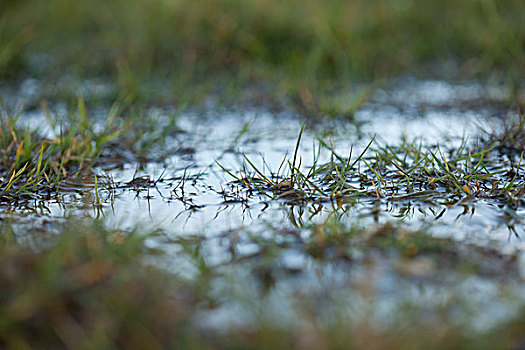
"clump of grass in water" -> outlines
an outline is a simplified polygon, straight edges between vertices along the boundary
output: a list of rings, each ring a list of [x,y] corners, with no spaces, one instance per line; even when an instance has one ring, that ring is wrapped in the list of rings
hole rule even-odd
[[[297,87],[292,87],[288,94],[289,100],[294,108],[303,115],[312,120],[320,120],[328,118],[344,118],[352,120],[356,112],[371,98],[376,86],[372,85],[357,91],[337,91],[323,92],[323,90],[316,90],[304,85]]]
[[[264,169],[259,168],[245,155],[246,163],[243,172],[239,177],[220,165],[222,169],[236,179],[231,185],[243,187],[251,192],[255,191],[273,199],[283,199],[292,204],[309,203],[337,200],[342,202],[362,198],[375,199],[380,201],[427,200],[431,199],[438,204],[438,200],[444,200],[447,205],[456,203],[465,198],[482,198],[494,200],[507,205],[505,211],[511,211],[523,204],[525,192],[525,183],[521,177],[523,157],[515,164],[504,163],[502,159],[492,157],[494,146],[484,149],[474,144],[470,149],[465,139],[459,147],[444,152],[439,146],[431,147],[405,141],[400,146],[380,145],[371,151],[371,155],[367,154],[374,140],[370,141],[358,157],[352,160],[352,148],[347,158],[340,156],[327,143],[320,139],[318,149],[314,154],[313,164],[305,171],[300,171],[301,164],[296,163],[300,141],[303,129],[301,129],[295,150],[293,162],[289,162],[286,155],[276,173],[270,169],[270,174],[266,175]],[[320,165],[319,158],[321,147],[327,148],[330,153],[330,161]],[[283,166],[288,161],[288,171],[284,176],[280,174]]]
[[[127,162],[162,160],[169,152],[158,152],[158,148],[170,137],[179,131],[175,124],[182,107],[168,115],[160,126],[157,115],[138,110],[127,99],[117,102],[109,109],[105,120],[97,120],[89,116],[82,96],[78,95],[76,112],[71,112],[62,121],[52,114],[45,103],[41,106],[56,137],[43,137],[36,128],[19,126],[19,120],[23,115],[22,109],[15,114],[6,109],[0,109],[0,178],[0,199],[6,201],[14,201],[22,199],[38,198],[45,199],[58,191],[63,182],[76,178],[92,185],[94,181],[93,170],[95,166],[111,168]]]
[[[500,131],[495,128],[491,131],[483,130],[488,143],[494,144],[494,146],[503,151],[507,151],[521,153],[525,152],[525,114],[521,113],[517,115],[513,115],[503,120],[503,126]]]
[[[86,110],[83,100],[79,97],[78,104],[79,121],[66,127],[61,127],[58,137],[49,138],[40,136],[37,130],[33,130],[29,127],[19,128],[17,123],[22,113],[21,109],[15,116],[6,110],[0,111],[0,148],[2,152],[0,159],[0,175],[2,179],[0,186],[0,195],[2,199],[10,201],[25,198],[35,198],[41,195],[47,195],[57,191],[62,180],[76,176],[88,174],[100,155],[104,144],[118,136],[119,131],[94,133],[86,116]]]

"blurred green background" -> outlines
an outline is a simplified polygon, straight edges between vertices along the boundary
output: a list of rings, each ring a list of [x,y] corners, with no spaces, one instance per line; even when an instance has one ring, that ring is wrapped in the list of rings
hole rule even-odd
[[[448,74],[455,77],[495,77],[517,85],[525,73],[525,7],[522,0],[350,0],[130,0],[99,0],[81,1],[59,0],[3,0],[0,5],[0,77],[14,78],[24,75],[45,78],[66,73],[81,76],[107,76],[120,80],[130,76],[140,79],[154,75],[164,76],[190,83],[219,76],[240,76],[245,81],[297,81],[316,84],[324,80],[334,81],[363,80],[395,76],[405,72],[425,75]]]

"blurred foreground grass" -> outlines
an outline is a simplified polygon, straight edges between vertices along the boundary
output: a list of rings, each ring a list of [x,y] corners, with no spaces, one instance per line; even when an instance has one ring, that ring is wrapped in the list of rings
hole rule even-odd
[[[128,348],[158,349],[168,346],[175,347],[183,328],[179,323],[188,309],[174,294],[176,284],[167,279],[167,275],[156,269],[145,265],[142,259],[146,253],[143,243],[145,236],[104,229],[100,222],[84,223],[73,220],[60,231],[60,236],[53,240],[50,247],[32,249],[26,244],[19,244],[9,226],[4,226],[1,231],[0,256],[0,281],[2,288],[0,295],[0,347],[12,349],[95,349]]]
[[[0,6],[0,75],[6,77],[29,75],[44,79],[67,73],[80,76],[109,76],[124,88],[132,90],[135,85],[156,76],[169,77],[179,88],[178,93],[225,78],[244,86],[254,82],[271,82],[286,92],[304,86],[315,89],[362,80],[394,76],[404,72],[433,75],[438,71],[448,70],[451,76],[495,78],[512,86],[519,85],[525,71],[525,8],[520,0],[443,0],[439,1],[383,0],[366,1],[320,0],[218,0],[214,1],[166,0],[124,0],[71,2],[66,0],[21,0],[3,2]]]
[[[160,234],[107,229],[101,221],[71,219],[67,224],[55,226],[56,235],[32,229],[22,237],[15,234],[11,225],[4,223],[0,229],[0,347],[8,349],[198,349],[208,348],[227,349],[345,349],[350,348],[379,349],[387,347],[394,349],[447,348],[470,349],[518,349],[523,343],[523,311],[516,310],[514,317],[487,331],[472,331],[455,323],[469,308],[457,291],[432,308],[410,303],[393,315],[389,327],[377,326],[365,308],[354,315],[357,321],[319,308],[319,303],[337,304],[332,285],[318,286],[329,294],[297,295],[293,301],[298,315],[292,316],[293,322],[276,322],[263,316],[247,323],[238,323],[232,327],[224,320],[221,327],[209,327],[197,316],[203,312],[210,312],[236,302],[234,288],[229,286],[235,279],[245,293],[255,288],[256,292],[245,300],[250,312],[264,314],[267,298],[276,284],[267,285],[268,275],[283,269],[277,255],[267,254],[260,260],[255,257],[232,263],[234,270],[212,267],[205,257],[200,256],[201,243],[180,239],[185,248],[176,255],[199,267],[192,279],[184,278],[185,272],[181,265],[172,265],[170,274],[153,264],[159,252],[147,247],[146,240]],[[296,248],[311,252],[314,245],[316,253],[312,255],[318,263],[334,267],[344,263],[340,255],[330,253],[337,249],[345,250],[352,245],[365,254],[365,258],[349,262],[347,268],[366,267],[375,259],[381,265],[387,262],[422,283],[431,285],[437,276],[452,267],[480,277],[492,274],[497,266],[515,274],[515,260],[484,249],[467,252],[451,240],[430,238],[426,234],[388,225],[368,229],[346,228],[332,220],[312,227],[308,241]],[[347,293],[355,292],[373,305],[376,294],[370,288],[368,279],[345,286]],[[507,295],[505,277],[496,273],[503,295]],[[219,285],[228,290],[232,294],[216,293]],[[274,242],[271,246],[274,253],[283,248]],[[252,268],[251,277],[241,277]],[[438,267],[445,258],[445,267]]]

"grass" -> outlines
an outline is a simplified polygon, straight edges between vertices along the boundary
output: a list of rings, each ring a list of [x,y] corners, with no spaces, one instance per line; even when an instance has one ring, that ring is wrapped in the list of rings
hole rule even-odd
[[[15,115],[7,108],[0,109],[0,149],[2,153],[0,160],[0,195],[3,201],[11,202],[26,199],[49,199],[60,190],[61,184],[75,177],[89,185],[96,181],[94,177],[94,168],[112,168],[123,165],[123,162],[161,160],[173,150],[165,149],[161,151],[167,138],[171,137],[179,132],[175,124],[180,110],[171,112],[161,121],[156,114],[147,112],[135,106],[128,106],[122,102],[115,103],[103,118],[92,116],[81,95],[77,95],[76,110],[69,110],[65,116],[60,116],[51,112],[45,103],[41,106],[41,113],[46,115],[47,122],[51,129],[51,135],[43,136],[44,131],[30,126],[20,126],[19,120],[25,114],[21,108]]]
[[[99,156],[102,149],[102,145],[114,138],[117,134],[93,134],[89,128],[83,102],[79,102],[80,123],[76,124],[77,128],[62,129],[57,137],[47,138],[40,136],[37,131],[30,128],[19,128],[17,123],[22,111],[14,115],[5,110],[0,116],[1,131],[0,136],[0,146],[2,150],[1,171],[3,177],[1,194],[4,200],[19,197],[35,197],[41,192],[55,191],[59,187],[61,180],[69,176],[78,176],[86,173],[93,165]]]
[[[51,348],[55,349],[102,348],[106,349],[127,348],[142,348],[161,349],[175,347],[185,340],[178,335],[184,330],[184,319],[189,307],[181,298],[183,294],[175,295],[175,290],[180,287],[175,280],[168,279],[164,273],[142,262],[146,252],[143,242],[147,235],[105,229],[100,222],[78,222],[72,219],[66,226],[61,228],[59,237],[47,238],[53,243],[35,250],[20,243],[12,236],[9,227],[3,226],[1,235],[2,239],[0,263],[3,267],[0,276],[2,287],[0,299],[0,343],[3,349],[19,349]]]
[[[358,156],[352,159],[352,148],[349,157],[340,156],[320,138],[318,148],[311,165],[300,171],[301,163],[297,157],[302,131],[301,129],[292,163],[285,156],[278,170],[259,168],[247,156],[240,175],[236,175],[219,164],[222,169],[236,180],[232,184],[263,194],[272,199],[283,199],[295,203],[317,203],[334,200],[349,201],[360,198],[373,198],[386,201],[422,200],[439,200],[450,204],[458,202],[463,198],[470,198],[494,200],[514,209],[524,204],[525,184],[521,179],[523,156],[523,151],[518,161],[507,164],[493,152],[495,147],[500,147],[513,137],[508,130],[500,143],[494,143],[483,149],[479,143],[469,144],[465,139],[459,147],[451,148],[436,146],[427,146],[422,143],[405,141],[399,145],[379,145],[372,149],[373,138]],[[321,147],[329,149],[328,162],[320,162]]]
[[[493,143],[497,145],[498,149],[502,151],[502,153],[522,153],[525,149],[525,114],[521,113],[513,114],[503,119],[503,126],[499,128],[495,128],[492,130],[483,130],[485,138],[487,143]]]

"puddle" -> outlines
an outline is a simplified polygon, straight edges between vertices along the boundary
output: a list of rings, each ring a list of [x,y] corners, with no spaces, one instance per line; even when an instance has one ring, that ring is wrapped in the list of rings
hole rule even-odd
[[[25,203],[23,207],[3,208],[4,212],[36,214],[57,218],[65,217],[79,210],[105,217],[109,223],[132,226],[138,224],[160,227],[174,234],[201,234],[213,235],[228,230],[261,226],[278,221],[285,227],[293,227],[303,222],[322,222],[335,211],[340,212],[340,219],[349,222],[359,219],[371,223],[383,223],[394,219],[416,228],[433,224],[430,232],[440,236],[449,236],[461,241],[467,239],[482,244],[495,244],[522,249],[523,243],[519,236],[524,230],[518,225],[511,232],[502,218],[501,204],[490,200],[477,200],[455,205],[437,206],[410,200],[377,204],[370,198],[359,199],[354,203],[341,206],[336,203],[322,203],[314,209],[270,200],[261,195],[243,199],[242,191],[231,185],[233,178],[222,170],[217,163],[236,174],[246,165],[245,155],[259,168],[274,171],[279,168],[285,156],[291,159],[302,123],[302,119],[288,112],[272,113],[263,109],[242,112],[218,109],[206,113],[188,112],[178,118],[177,127],[183,131],[168,141],[165,147],[172,153],[163,163],[149,163],[140,168],[135,164],[125,164],[122,169],[107,171],[99,168],[98,175],[112,180],[105,190],[103,184],[99,191],[105,202],[101,210],[87,209],[92,193],[88,185],[87,191],[73,188],[58,199],[35,204]],[[354,158],[375,135],[375,145],[397,145],[402,139],[415,140],[424,146],[439,144],[451,148],[459,146],[464,140],[473,145],[479,135],[480,125],[487,125],[501,107],[494,107],[492,102],[504,100],[509,92],[503,89],[485,88],[475,83],[452,84],[440,81],[422,81],[405,79],[401,88],[397,85],[376,91],[370,102],[355,115],[355,121],[336,120],[326,121],[304,131],[298,153],[303,170],[312,165],[319,138],[330,145],[337,154],[346,157],[352,147]],[[52,135],[44,116],[35,112],[24,114],[20,122],[38,126],[42,133]],[[126,185],[135,178],[144,177],[152,181],[164,180],[149,188],[139,185],[136,190]],[[28,96],[38,91],[38,85],[33,79],[22,82],[21,88]],[[487,107],[479,110],[466,108],[471,101],[492,101]],[[83,84],[86,88],[90,87],[104,95],[103,81],[92,81]],[[162,119],[174,111],[158,109],[150,111]],[[319,161],[327,161],[330,153],[326,150],[319,156]],[[66,112],[61,106],[57,106],[59,115]],[[518,209],[517,215],[524,217],[523,209]],[[187,178],[182,187],[183,177]]]
[[[496,241],[503,246],[510,244],[522,248],[521,239],[509,229],[501,218],[503,214],[500,202],[486,200],[471,200],[456,205],[436,206],[409,200],[378,204],[372,199],[363,198],[342,207],[329,202],[318,205],[314,216],[312,206],[303,207],[271,200],[261,195],[243,196],[242,191],[231,184],[233,178],[222,170],[214,161],[238,175],[246,161],[243,154],[260,169],[277,170],[286,154],[291,160],[302,121],[285,114],[273,115],[263,110],[241,114],[216,112],[205,116],[184,115],[180,120],[180,128],[187,131],[183,145],[193,151],[187,154],[178,154],[168,159],[164,165],[152,164],[137,172],[133,165],[126,166],[124,170],[111,172],[115,183],[127,182],[138,176],[150,176],[151,180],[162,176],[169,179],[148,191],[117,191],[114,201],[105,211],[105,216],[112,221],[126,221],[135,220],[161,226],[177,234],[181,232],[211,234],[241,227],[250,228],[278,221],[285,227],[293,227],[301,222],[322,222],[335,211],[341,212],[340,219],[351,222],[357,219],[380,223],[395,219],[415,227],[421,227],[431,223],[435,224],[431,231],[440,236],[449,236],[459,240],[472,239],[479,243],[492,244]],[[314,131],[308,130],[303,134],[299,154],[303,169],[307,169],[313,162],[316,139],[320,134],[324,141],[331,142],[336,153],[346,156],[352,146],[354,154],[359,154],[375,134],[378,144],[398,142],[402,138],[417,139],[424,144],[437,144],[458,145],[465,139],[474,140],[478,135],[478,124],[492,115],[477,113],[432,112],[418,118],[397,113],[365,110],[357,114],[358,121],[367,121],[360,126],[339,121],[318,125]],[[185,173],[190,180],[183,185],[187,201],[180,201],[181,187],[173,191]],[[323,152],[319,161],[328,160],[329,152]],[[369,213],[379,209],[379,213],[375,218]],[[517,234],[522,234],[522,228],[517,225]],[[247,131],[239,137],[240,133],[247,125]],[[517,213],[523,217],[523,209]]]
[[[59,198],[43,201],[34,200],[14,206],[2,205],[1,215],[22,217],[22,224],[64,219],[70,215],[87,215],[105,218],[107,225],[132,228],[136,226],[160,228],[174,241],[183,237],[204,239],[202,248],[207,263],[214,266],[230,262],[232,244],[237,255],[251,257],[263,252],[257,240],[240,238],[232,243],[238,232],[248,232],[262,239],[275,233],[269,227],[278,227],[279,232],[307,229],[334,216],[343,224],[378,225],[393,221],[414,229],[425,228],[435,237],[451,238],[463,244],[495,248],[504,255],[519,251],[522,266],[525,247],[522,221],[525,217],[523,201],[518,207],[512,220],[506,219],[503,203],[488,199],[468,199],[447,203],[439,203],[409,198],[397,201],[379,201],[369,196],[341,204],[334,200],[299,205],[282,200],[271,200],[259,193],[248,194],[221,166],[238,175],[246,164],[245,156],[266,174],[279,168],[285,156],[291,161],[303,120],[289,112],[273,113],[264,109],[237,111],[217,109],[206,113],[187,112],[179,117],[176,125],[182,132],[170,138],[164,147],[172,154],[161,163],[127,164],[114,170],[97,169],[102,207],[93,207],[93,185],[88,183],[84,189],[72,183]],[[497,321],[513,315],[513,303],[500,296],[500,288],[509,289],[521,303],[525,301],[520,282],[473,276],[465,279],[457,272],[446,281],[425,280],[418,285],[390,265],[398,258],[372,258],[371,262],[359,264],[349,272],[349,267],[316,262],[299,250],[283,250],[277,265],[289,272],[277,278],[271,293],[263,298],[270,314],[288,315],[292,321],[294,312],[290,302],[303,292],[310,306],[315,298],[334,301],[325,312],[330,313],[336,305],[347,305],[340,317],[351,318],[366,310],[376,323],[387,322],[394,310],[411,301],[424,308],[439,307],[445,299],[459,296],[465,308],[482,309],[481,305],[490,304],[490,308],[467,316],[466,322],[476,329],[490,328]],[[378,90],[369,103],[355,115],[355,120],[330,120],[304,130],[297,159],[303,170],[313,165],[320,138],[338,154],[346,157],[351,149],[355,159],[375,135],[375,145],[397,145],[404,139],[415,140],[425,146],[440,144],[451,149],[465,142],[473,144],[479,135],[479,126],[490,122],[502,107],[495,102],[504,100],[509,93],[503,89],[486,89],[474,83],[456,85],[438,81],[410,81],[402,86]],[[243,319],[238,310],[250,310],[230,300],[226,307],[198,313],[210,327]],[[252,269],[240,267],[223,273],[240,277],[227,288],[239,288],[253,301],[261,290],[259,282],[253,284]],[[180,247],[162,247],[169,252],[166,268],[191,277],[190,263],[179,257]],[[22,115],[25,122],[45,128],[45,117],[33,112]],[[30,81],[21,85],[30,98],[39,87]],[[375,276],[367,287],[374,291],[372,298],[357,291],[365,287],[367,276]],[[86,84],[95,93],[107,94],[102,83]],[[319,162],[330,160],[330,152],[324,149],[318,157]],[[223,279],[215,285],[218,294],[225,293],[222,287],[226,283]],[[488,99],[486,108],[468,107]],[[432,267],[438,276],[445,278],[448,272]],[[170,110],[154,109],[160,117],[168,115]],[[450,290],[448,297],[441,294],[445,288]],[[162,244],[153,240],[151,246]],[[256,316],[245,314],[247,320]],[[471,300],[472,290],[477,297]]]

